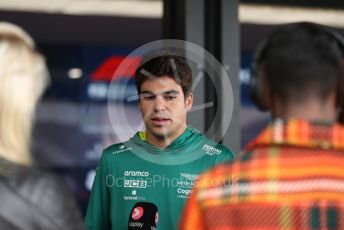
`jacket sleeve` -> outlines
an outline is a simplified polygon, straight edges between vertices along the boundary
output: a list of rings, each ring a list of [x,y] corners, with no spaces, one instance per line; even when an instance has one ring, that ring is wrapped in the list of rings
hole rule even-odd
[[[102,157],[99,164],[97,168],[97,172],[94,180],[90,197],[86,214],[85,225],[86,223],[86,229],[91,230],[104,230],[111,229],[110,212],[110,199],[109,192],[107,186],[107,178],[109,171],[107,165],[106,158],[103,153]]]
[[[39,219],[40,227],[39,229],[52,230],[62,229],[67,230],[80,230],[84,229],[83,220],[79,207],[71,192],[62,179],[55,175],[51,174],[45,174],[36,182],[36,186],[41,190],[39,197],[37,197],[37,204],[32,210],[37,210],[37,212],[33,212],[37,219]],[[36,196],[37,192],[30,195],[32,196]]]

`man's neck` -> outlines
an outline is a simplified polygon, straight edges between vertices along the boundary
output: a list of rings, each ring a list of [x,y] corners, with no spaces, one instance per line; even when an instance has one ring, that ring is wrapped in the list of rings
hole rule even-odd
[[[165,149],[168,146],[181,135],[184,133],[187,127],[185,124],[185,127],[182,127],[176,132],[172,135],[160,136],[155,135],[147,130],[146,135],[146,139],[148,143],[152,145],[161,149]]]
[[[273,112],[275,117],[288,118],[294,118],[308,120],[336,121],[336,112],[335,105],[334,101],[320,102],[316,100],[308,100],[307,102],[301,103],[286,104],[278,103]]]

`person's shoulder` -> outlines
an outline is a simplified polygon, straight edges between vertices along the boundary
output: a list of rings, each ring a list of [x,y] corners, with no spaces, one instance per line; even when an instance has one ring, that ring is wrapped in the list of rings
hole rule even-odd
[[[53,228],[76,229],[83,229],[83,219],[79,207],[76,202],[70,190],[67,185],[62,178],[55,174],[54,173],[37,169],[35,169],[36,178],[33,184],[37,187],[33,190],[31,190],[30,199],[31,203],[35,206],[37,212],[41,213],[42,217],[42,222],[47,226],[52,226]]]
[[[216,187],[222,187],[228,184],[230,184],[232,180],[231,176],[232,168],[232,164],[224,163],[222,163],[217,165],[211,169],[203,173],[198,177],[196,185],[197,189],[206,189]]]
[[[111,157],[116,156],[120,156],[123,154],[121,153],[126,153],[131,150],[130,143],[129,145],[130,140],[127,141],[118,143],[116,143],[111,145],[107,147],[103,150],[102,157],[103,158]]]
[[[235,155],[232,150],[229,149],[229,148],[222,144],[216,143],[214,144],[216,144],[215,147],[216,148],[218,149],[225,154],[231,155],[234,159]]]
[[[125,145],[126,142],[118,142],[120,143],[116,143],[109,145],[111,146],[107,146],[105,149],[104,147],[103,154],[112,154],[113,152],[121,149],[123,145]]]
[[[6,177],[9,183],[19,189],[18,190],[18,191],[22,190],[27,191],[28,194],[32,194],[32,192],[38,188],[40,188],[41,183],[49,182],[54,183],[54,181],[58,180],[57,176],[42,169],[36,167],[19,165],[20,164],[10,164],[12,165],[6,169],[9,169],[7,174],[5,174]]]
[[[51,172],[35,167],[30,167],[13,164],[14,169],[12,175],[8,175],[7,180],[9,188],[13,190],[15,194],[25,207],[30,207],[35,216],[36,214],[41,217],[36,220],[40,222],[45,226],[50,226],[54,229],[71,229],[74,225],[73,229],[83,229],[83,223],[81,213],[73,197],[71,192],[63,180],[57,175]]]
[[[44,204],[43,200],[51,198],[52,193],[60,194],[62,199],[67,198],[63,194],[69,193],[69,190],[61,177],[49,171],[35,167],[28,167],[24,166],[16,165],[16,169],[15,173],[7,178],[8,184],[18,192],[22,197],[27,199],[33,204]]]
[[[64,184],[63,180],[60,177],[53,173],[36,167],[21,167],[21,169],[17,171],[15,177],[13,175],[11,184],[16,187],[17,191],[21,193],[24,196],[36,197],[39,198],[41,194],[45,193],[48,189],[52,188],[52,190],[58,191],[62,188],[60,184]]]
[[[235,155],[232,150],[229,149],[229,148],[222,144],[217,143],[204,135],[200,133],[199,134],[201,139],[202,149],[203,151],[207,152],[208,155],[212,155],[225,156],[230,158],[233,159],[235,158]]]

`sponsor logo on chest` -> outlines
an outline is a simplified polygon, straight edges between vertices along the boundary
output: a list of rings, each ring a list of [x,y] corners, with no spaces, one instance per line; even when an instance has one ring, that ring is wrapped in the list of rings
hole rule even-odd
[[[128,151],[132,150],[132,147],[126,147],[125,145],[121,145],[118,150],[114,151],[113,150],[113,154],[117,154]]]
[[[147,186],[147,181],[141,180],[124,180],[124,187],[131,188],[146,188]]]
[[[127,189],[124,190],[125,195],[123,196],[123,200],[130,200],[141,201],[147,199],[143,196],[138,195],[140,194],[140,189],[145,189],[147,188],[147,180],[151,174],[147,171],[132,171],[128,170],[123,172],[123,176],[124,180],[123,181],[123,187]],[[139,190],[137,190],[135,189],[139,189]]]
[[[205,144],[204,144],[202,148],[202,149],[205,153],[205,154],[213,156],[214,155],[220,155],[222,151],[219,149],[209,145]]]
[[[186,199],[187,199],[190,194],[191,194],[193,185],[194,185],[195,181],[198,177],[198,175],[197,174],[181,173],[180,174],[180,178],[177,184],[176,192],[177,194],[177,198]]]

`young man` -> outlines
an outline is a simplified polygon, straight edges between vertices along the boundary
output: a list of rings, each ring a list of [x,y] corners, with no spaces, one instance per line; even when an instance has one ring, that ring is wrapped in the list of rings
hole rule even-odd
[[[176,229],[182,209],[198,174],[221,162],[232,160],[234,156],[228,149],[221,145],[215,143],[208,139],[192,127],[187,126],[187,112],[192,108],[193,96],[191,91],[192,81],[192,71],[183,57],[171,55],[157,57],[143,63],[136,71],[136,83],[139,96],[139,106],[146,128],[146,132],[139,132],[126,142],[113,145],[104,150],[97,171],[88,207],[86,218],[87,229],[133,229],[137,227],[141,229],[150,229],[157,221],[157,228],[165,230]],[[146,213],[156,212],[153,221],[142,218]]]
[[[255,101],[261,108],[270,110],[274,119],[231,165],[220,166],[201,176],[186,206],[181,223],[182,230],[204,229],[344,229],[343,217],[344,213],[344,127],[335,120],[341,118],[337,111],[343,110],[344,52],[344,43],[341,37],[329,29],[313,23],[296,23],[282,26],[273,32],[257,49],[252,70],[252,90]],[[226,184],[212,185],[208,182],[215,178],[219,181],[230,181]]]

